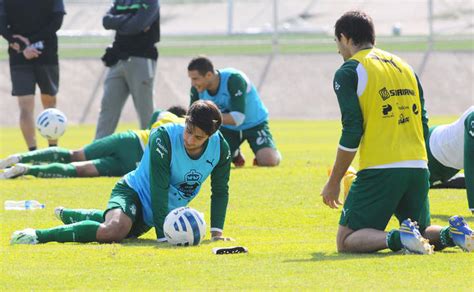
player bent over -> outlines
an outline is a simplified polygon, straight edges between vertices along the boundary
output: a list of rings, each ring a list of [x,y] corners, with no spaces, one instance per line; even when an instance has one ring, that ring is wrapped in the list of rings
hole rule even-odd
[[[118,242],[129,237],[138,237],[154,226],[158,241],[165,241],[163,230],[164,217],[174,208],[188,205],[196,196],[207,177],[211,175],[211,235],[214,240],[228,240],[222,236],[228,201],[228,184],[230,173],[230,152],[227,143],[218,130],[222,122],[222,117],[217,107],[211,101],[200,101],[193,104],[188,111],[185,124],[176,124],[170,123],[153,130],[141,161],[137,169],[129,173],[114,186],[106,211],[56,208],[55,213],[66,225],[50,229],[29,229],[13,232],[11,244],[31,244],[51,242]]]
[[[459,119],[450,124],[437,126],[430,128],[429,143],[427,143],[428,157],[428,163],[430,174],[430,183],[433,188],[437,188],[450,187],[454,182],[453,177],[462,169],[464,169],[464,180],[461,175],[456,181],[461,182],[457,187],[465,187],[467,192],[468,206],[471,212],[474,213],[474,105],[467,109]]]
[[[437,250],[457,245],[466,251],[474,251],[474,234],[462,217],[454,216],[449,221],[450,226],[445,227],[430,225],[429,200],[428,202],[429,178],[425,140],[428,130],[422,87],[410,66],[398,57],[374,47],[375,41],[374,29],[371,17],[361,11],[351,11],[346,13],[335,23],[335,40],[340,53],[345,61],[334,77],[334,88],[341,109],[343,129],[334,166],[328,181],[322,190],[323,202],[331,208],[336,208],[341,204],[339,200],[340,182],[357,153],[360,153],[359,161],[360,169],[345,201],[339,223],[337,238],[337,248],[339,252],[373,252],[388,248],[394,251],[404,249],[410,252],[424,254],[434,253],[432,243]],[[384,231],[392,215],[395,215],[401,224],[400,228],[392,230],[388,233]]]
[[[94,141],[83,148],[73,151],[63,148],[55,147],[17,154],[12,155],[5,159],[0,161],[0,169],[13,166],[0,173],[0,179],[6,179],[15,178],[24,175],[29,175],[44,178],[86,177],[109,176],[122,176],[135,169],[142,158],[144,148],[148,141],[150,130],[130,130],[125,132],[117,133]],[[165,111],[155,111],[149,124],[149,128],[152,129],[169,122],[180,123],[184,122],[185,109],[178,106],[174,106]],[[30,165],[24,163],[30,163],[34,164],[48,162],[44,165]]]

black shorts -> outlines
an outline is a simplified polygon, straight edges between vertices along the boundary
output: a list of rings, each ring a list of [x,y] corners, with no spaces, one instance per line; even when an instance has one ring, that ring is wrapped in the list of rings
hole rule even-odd
[[[12,83],[12,95],[15,96],[34,95],[35,93],[36,83],[38,86],[42,94],[46,94],[54,96],[57,94],[59,82],[59,66],[57,65],[27,64],[29,65],[18,65],[10,66],[10,72]]]

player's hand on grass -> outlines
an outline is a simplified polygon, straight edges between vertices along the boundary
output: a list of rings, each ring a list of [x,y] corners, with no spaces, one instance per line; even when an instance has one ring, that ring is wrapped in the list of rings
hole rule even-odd
[[[321,195],[323,199],[324,204],[325,204],[331,208],[333,208],[337,209],[339,205],[343,205],[342,204],[339,200],[340,187],[340,183],[331,183],[329,180],[324,187],[321,193]]]
[[[222,236],[222,232],[218,231],[212,231],[211,234],[211,241],[234,241],[236,240],[230,237],[226,237]]]

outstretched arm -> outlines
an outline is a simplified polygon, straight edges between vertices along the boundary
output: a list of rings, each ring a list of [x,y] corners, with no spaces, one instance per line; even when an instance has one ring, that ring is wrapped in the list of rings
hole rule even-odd
[[[165,218],[168,213],[168,194],[170,179],[170,171],[171,147],[168,134],[164,128],[159,128],[150,135],[148,146],[150,153],[150,176],[151,206],[153,214],[153,220],[157,238],[160,241],[164,241],[163,223]]]
[[[228,185],[230,174],[230,161],[231,163],[229,146],[221,134],[219,134],[221,139],[221,147],[220,160],[214,169],[211,174],[211,235],[213,240],[232,240],[229,238],[222,237],[229,195],[229,189]]]

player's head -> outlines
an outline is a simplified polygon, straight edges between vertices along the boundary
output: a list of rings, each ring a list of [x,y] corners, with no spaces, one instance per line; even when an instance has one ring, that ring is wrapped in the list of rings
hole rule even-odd
[[[355,47],[359,48],[370,47],[374,46],[375,42],[375,34],[373,22],[370,16],[364,12],[360,11],[348,11],[338,19],[335,25],[335,39],[340,53],[345,60],[351,57],[351,53],[349,51],[349,47],[351,44]]]
[[[193,58],[188,65],[188,75],[191,80],[192,86],[195,87],[198,92],[201,92],[209,88],[215,76],[214,67],[212,63],[208,58],[203,56],[198,56],[200,57]]]
[[[167,111],[177,116],[178,117],[185,117],[186,113],[186,109],[184,107],[177,105],[176,105],[168,108]]]
[[[222,123],[222,116],[219,109],[212,101],[202,100],[196,100],[190,107],[186,116],[184,138],[185,146],[188,151],[193,150],[200,149],[210,136],[214,134],[218,130]]]

